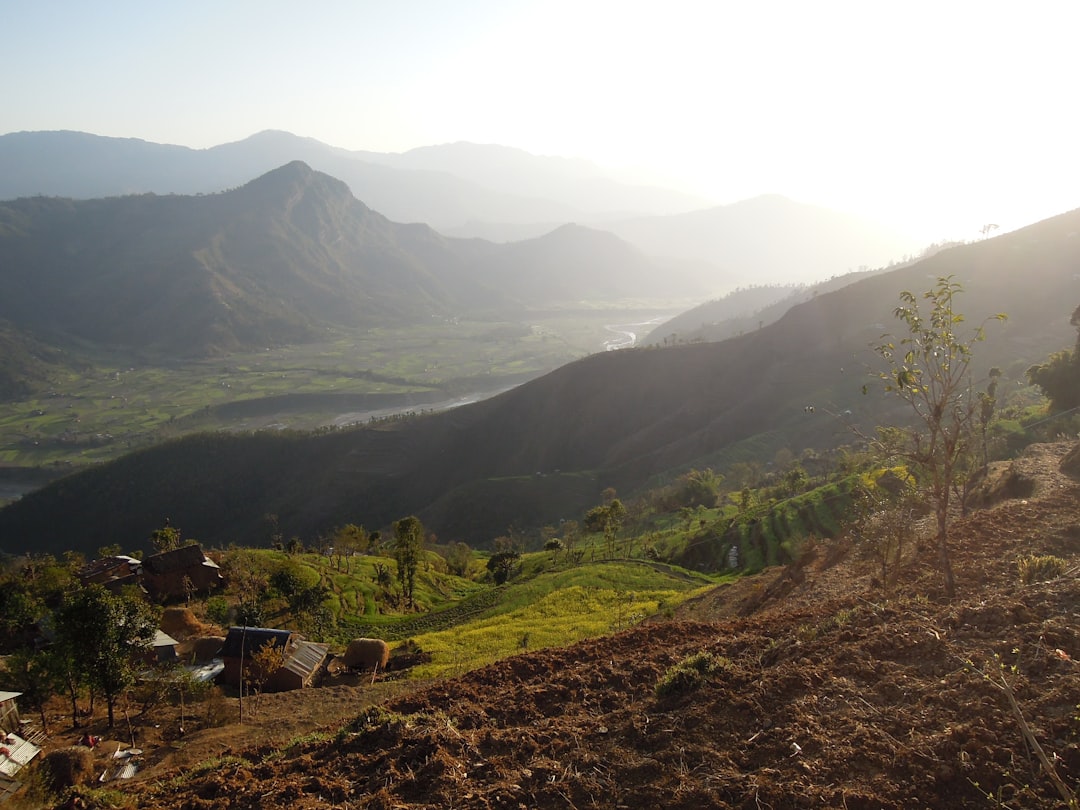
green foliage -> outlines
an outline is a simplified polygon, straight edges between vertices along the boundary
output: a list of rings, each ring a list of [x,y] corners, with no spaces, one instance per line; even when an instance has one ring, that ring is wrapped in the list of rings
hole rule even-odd
[[[676,694],[685,694],[698,689],[705,685],[711,677],[729,668],[732,662],[725,657],[715,655],[706,651],[701,651],[687,657],[664,673],[655,686],[655,694],[660,697]]]
[[[1078,330],[1076,345],[1072,351],[1066,349],[1051,355],[1045,362],[1031,366],[1027,371],[1027,377],[1032,384],[1038,387],[1049,400],[1053,411],[1068,410],[1080,406],[1080,306],[1072,314],[1070,322]]]
[[[101,586],[93,585],[69,594],[54,615],[58,660],[69,675],[82,680],[106,699],[110,726],[114,726],[114,709],[117,698],[135,681],[136,659],[153,638],[158,619],[147,603],[140,598],[112,594]]]
[[[904,290],[893,314],[907,330],[898,341],[888,339],[874,348],[887,367],[878,374],[886,393],[899,399],[908,406],[915,420],[914,427],[895,428],[879,437],[878,445],[884,458],[900,457],[914,467],[918,478],[923,480],[936,506],[938,550],[946,594],[951,597],[956,593],[947,534],[951,493],[964,456],[971,451],[981,402],[973,390],[970,373],[974,344],[985,339],[982,325],[966,336],[958,333],[965,317],[955,310],[955,298],[962,290],[961,285],[949,276],[939,278],[934,287],[921,295],[930,310],[924,313],[915,294]],[[999,313],[992,318],[1001,321],[1007,316]]]
[[[424,528],[419,519],[413,515],[396,521],[393,525],[394,533],[394,554],[397,565],[397,578],[403,595],[409,606],[414,606],[414,597],[416,572],[424,542]]]
[[[1018,558],[1017,564],[1020,580],[1025,584],[1051,580],[1061,576],[1068,568],[1068,561],[1053,555],[1028,555]]]
[[[609,557],[613,555],[615,539],[626,517],[626,509],[619,499],[614,497],[607,503],[590,509],[586,514],[584,520],[585,528],[589,531],[602,533],[605,541],[606,551]]]
[[[228,624],[229,620],[230,606],[226,597],[219,595],[214,595],[207,599],[205,607],[207,618],[212,622],[220,626],[224,626]]]
[[[446,562],[449,572],[457,576],[462,577],[467,575],[470,564],[472,560],[472,551],[468,544],[459,541],[452,544],[447,551],[445,557]]]
[[[180,545],[180,533],[178,529],[169,525],[167,525],[152,532],[149,539],[152,547],[159,553],[177,549]]]
[[[715,473],[710,467],[702,470],[693,469],[679,479],[679,497],[680,505],[693,507],[698,506],[711,507],[715,505],[725,476]]]
[[[501,585],[508,581],[512,575],[515,567],[521,555],[517,551],[511,550],[497,552],[490,557],[486,565],[487,569],[491,575],[493,580],[496,585]]]

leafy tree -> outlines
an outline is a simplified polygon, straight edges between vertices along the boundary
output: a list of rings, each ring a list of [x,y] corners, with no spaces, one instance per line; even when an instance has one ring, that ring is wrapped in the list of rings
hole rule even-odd
[[[711,507],[715,506],[724,476],[714,472],[710,467],[703,470],[693,469],[680,478],[680,504],[687,506],[700,506]]]
[[[278,594],[290,601],[294,596],[305,588],[308,582],[304,568],[298,563],[292,560],[288,560],[277,567],[269,577],[269,584]]]
[[[154,637],[156,617],[148,604],[138,597],[112,594],[101,586],[93,585],[74,592],[68,596],[55,614],[56,641],[66,661],[77,666],[91,688],[106,699],[109,727],[114,727],[114,710],[117,698],[135,681],[136,663]]]
[[[850,530],[854,538],[879,566],[881,586],[885,595],[889,593],[890,573],[902,560],[905,546],[914,539],[914,527],[918,506],[914,490],[905,484],[896,494],[891,496],[876,491],[862,490],[855,495]]]
[[[1030,382],[1039,388],[1050,401],[1052,411],[1065,411],[1080,406],[1080,306],[1072,314],[1070,322],[1078,331],[1076,345],[1072,351],[1067,349],[1053,354],[1043,363],[1031,366],[1026,373]]]
[[[270,573],[263,558],[250,549],[236,549],[228,553],[223,560],[222,572],[229,588],[237,600],[238,621],[245,626],[259,626],[265,621],[261,603],[266,596],[270,580]]]
[[[26,641],[36,622],[47,612],[42,600],[28,588],[27,583],[18,579],[5,581],[0,589],[0,640],[5,648],[19,647]]]
[[[553,558],[557,556],[559,551],[564,550],[564,545],[561,539],[557,537],[552,537],[544,543],[544,550],[552,553]]]
[[[149,539],[152,546],[156,552],[161,553],[174,550],[180,547],[180,531],[167,523],[164,527],[154,530],[151,534]]]
[[[574,548],[580,535],[580,526],[576,520],[566,520],[561,523],[562,538],[566,551],[566,556],[570,559],[574,559]]]
[[[446,556],[447,567],[450,572],[460,577],[464,577],[468,571],[469,565],[472,559],[472,550],[466,543],[459,541],[452,544],[447,551]]]
[[[288,659],[287,648],[283,645],[276,645],[273,640],[268,640],[256,650],[252,652],[244,672],[244,676],[256,693],[256,702],[255,709],[258,709],[259,698],[266,684],[273,675],[284,666]]]
[[[487,569],[491,574],[496,585],[504,584],[511,577],[515,566],[520,557],[520,553],[514,550],[507,550],[494,553],[489,559],[487,563]]]
[[[410,516],[394,522],[394,554],[397,565],[397,578],[403,595],[410,607],[415,604],[413,599],[416,571],[422,554],[425,534],[421,521],[416,516]]]
[[[619,498],[614,498],[609,502],[589,510],[585,516],[585,528],[590,531],[603,533],[609,557],[613,554],[615,539],[626,515],[626,510]]]
[[[344,560],[346,573],[350,570],[352,556],[362,554],[367,551],[369,543],[369,535],[363,527],[352,524],[346,524],[335,531],[333,538],[335,553],[338,559],[338,568],[341,568],[342,560]]]
[[[55,689],[59,684],[54,663],[48,651],[22,648],[4,658],[5,676],[5,684],[13,690],[21,693],[20,701],[38,711],[40,716],[42,731],[49,732],[45,708]]]
[[[884,454],[905,459],[925,485],[935,506],[938,554],[946,595],[955,596],[955,580],[951,564],[948,536],[950,497],[961,460],[973,441],[980,405],[972,389],[971,368],[974,344],[983,340],[985,335],[982,324],[966,336],[957,332],[965,318],[955,308],[955,299],[963,288],[952,276],[940,277],[934,287],[921,295],[930,310],[924,313],[915,294],[904,290],[893,314],[906,327],[907,333],[897,341],[886,341],[874,348],[887,365],[878,375],[888,395],[896,397],[908,405],[914,416],[914,426],[888,431],[879,446]],[[1004,320],[1005,314],[997,314],[991,319]]]

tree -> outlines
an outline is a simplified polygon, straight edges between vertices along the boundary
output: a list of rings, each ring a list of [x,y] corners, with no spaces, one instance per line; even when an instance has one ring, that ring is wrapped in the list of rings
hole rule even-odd
[[[450,572],[460,577],[464,577],[467,573],[472,557],[472,552],[470,547],[464,542],[459,541],[452,544],[447,551],[446,556],[447,567]]]
[[[520,557],[520,553],[514,550],[496,551],[489,559],[487,563],[487,569],[491,574],[496,585],[502,585],[511,577],[515,566]]]
[[[720,488],[724,480],[724,476],[714,472],[710,467],[703,470],[693,469],[679,478],[680,486],[679,495],[680,505],[713,507],[716,503]]]
[[[288,659],[287,648],[283,645],[278,645],[272,640],[268,640],[260,647],[251,653],[248,664],[245,668],[244,677],[250,683],[256,694],[255,710],[258,710],[259,698],[266,684],[273,675],[284,666]]]
[[[262,602],[266,595],[271,580],[264,558],[249,549],[236,549],[228,553],[223,560],[223,574],[229,588],[237,598],[238,620],[244,626],[260,626],[264,621]]]
[[[362,554],[368,550],[369,536],[364,527],[353,524],[346,524],[335,531],[333,538],[335,553],[338,558],[338,567],[341,568],[341,560],[345,559],[345,571],[349,572],[351,565],[351,556]]]
[[[874,348],[888,368],[878,373],[887,395],[897,397],[909,407],[915,417],[913,426],[885,432],[878,448],[886,455],[900,458],[908,463],[929,492],[935,508],[938,556],[946,594],[951,599],[955,594],[955,581],[951,563],[948,536],[950,496],[961,459],[974,440],[980,401],[974,394],[971,379],[971,366],[974,344],[985,338],[983,324],[964,337],[957,332],[965,317],[954,309],[955,299],[963,287],[951,277],[939,277],[934,287],[921,295],[930,308],[925,315],[915,294],[904,290],[893,314],[908,330],[898,342],[887,340]],[[986,319],[1005,320],[1004,313]]]
[[[1072,314],[1070,322],[1078,331],[1076,345],[1072,351],[1067,349],[1053,354],[1043,363],[1031,366],[1026,373],[1030,382],[1039,388],[1050,401],[1050,407],[1055,412],[1067,410],[1080,406],[1080,306]]]
[[[56,643],[66,667],[74,666],[89,688],[106,699],[110,729],[114,724],[114,710],[117,698],[135,681],[136,670],[135,663],[152,641],[157,623],[156,617],[148,604],[137,596],[115,595],[96,584],[67,595],[55,615]]]
[[[410,516],[394,522],[394,554],[397,565],[397,576],[402,594],[411,608],[414,604],[414,591],[416,571],[422,554],[425,532],[421,522],[416,516]]]
[[[56,670],[49,652],[45,650],[34,650],[27,648],[21,648],[4,658],[3,664],[6,670],[5,685],[21,693],[20,700],[39,712],[42,729],[47,733],[48,727],[45,707],[52,695],[55,687],[60,685],[56,675]]]
[[[614,541],[626,515],[626,511],[619,498],[613,498],[610,502],[590,509],[585,516],[585,528],[590,531],[603,533],[609,557],[614,552]]]
[[[150,536],[150,543],[157,553],[161,553],[174,550],[180,547],[180,533],[178,529],[171,526],[166,520],[166,525],[153,531]]]

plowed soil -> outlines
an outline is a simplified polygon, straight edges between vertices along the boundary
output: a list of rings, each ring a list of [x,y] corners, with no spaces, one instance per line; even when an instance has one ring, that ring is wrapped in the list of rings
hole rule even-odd
[[[342,711],[342,722],[325,726],[329,736],[280,751],[270,743],[245,748],[243,736],[187,740],[184,760],[162,760],[125,787],[140,807],[153,808],[618,808],[774,808],[1063,807],[1062,793],[1080,790],[1080,590],[1075,565],[1080,555],[1080,486],[1058,469],[1067,444],[1035,446],[1010,469],[1026,496],[1008,498],[954,522],[952,536],[958,595],[945,601],[930,540],[916,545],[886,594],[873,562],[839,543],[811,547],[797,566],[768,572],[711,592],[675,617],[564,649],[530,652],[444,682],[416,688],[366,710]],[[703,650],[714,655],[719,667],[696,685],[658,697],[656,684],[674,665]],[[1016,559],[1035,552],[1069,559],[1069,571],[1050,582],[1021,584]],[[272,697],[296,708],[320,689]],[[213,767],[193,767],[226,752],[230,756]]]

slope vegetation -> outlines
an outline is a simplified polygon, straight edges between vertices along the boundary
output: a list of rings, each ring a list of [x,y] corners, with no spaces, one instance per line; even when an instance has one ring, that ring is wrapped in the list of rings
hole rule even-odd
[[[962,807],[1061,807],[1080,785],[1080,745],[1076,743],[1080,635],[1071,616],[1080,588],[1073,576],[1024,583],[1018,578],[1017,556],[1054,553],[1074,566],[1080,553],[1080,487],[1056,468],[1068,444],[1034,446],[1011,470],[1033,484],[1030,497],[1004,502],[953,524],[960,592],[953,602],[940,601],[929,543],[909,558],[889,595],[872,578],[873,566],[852,550],[818,548],[794,566],[717,589],[674,617],[560,650],[526,653],[388,701],[293,745],[231,750],[231,756],[178,772],[155,772],[129,788],[139,807],[309,808],[334,803],[380,808],[618,807],[731,808],[826,806],[855,808]]]
[[[898,418],[885,397],[860,395],[874,357],[868,347],[885,332],[900,289],[924,290],[938,276],[953,274],[968,289],[958,307],[973,321],[1002,310],[1011,316],[1003,329],[992,329],[979,349],[978,362],[1003,368],[1008,379],[1019,380],[1027,366],[1075,339],[1068,320],[1080,292],[1074,271],[1080,260],[1080,241],[1070,237],[1080,225],[1080,212],[1072,212],[1002,237],[944,251],[910,267],[874,276],[795,307],[774,324],[725,342],[594,355],[485,402],[406,423],[315,436],[203,437],[164,446],[66,479],[0,511],[0,543],[33,542],[47,548],[66,548],[76,536],[91,550],[118,537],[145,537],[167,514],[194,536],[211,543],[260,542],[262,517],[269,512],[280,515],[285,533],[307,536],[349,520],[380,526],[405,514],[418,513],[439,536],[483,543],[510,525],[536,525],[580,514],[609,485],[627,494],[659,475],[692,466],[721,468],[752,451],[769,457],[780,448],[829,447],[848,435],[851,422],[868,431]],[[113,497],[133,508],[119,511]],[[265,489],[251,484],[256,477],[267,482]]]

